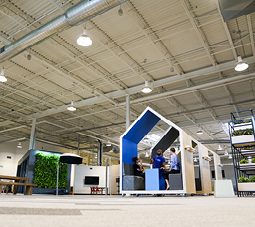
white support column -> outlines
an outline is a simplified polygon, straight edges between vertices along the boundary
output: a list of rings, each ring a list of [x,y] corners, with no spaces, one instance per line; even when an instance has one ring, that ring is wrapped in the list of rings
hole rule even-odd
[[[108,185],[107,183],[108,179],[108,168],[107,170],[108,166],[108,159],[106,159],[106,173],[105,186],[105,194],[107,197],[108,193]]]
[[[33,118],[32,123],[31,133],[30,137],[29,150],[34,149],[35,147],[36,130],[36,118]]]
[[[128,93],[126,96],[126,130],[130,125],[130,96]]]

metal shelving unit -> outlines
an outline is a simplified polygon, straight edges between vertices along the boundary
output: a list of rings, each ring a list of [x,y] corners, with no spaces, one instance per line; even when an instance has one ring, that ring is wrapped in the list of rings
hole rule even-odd
[[[247,110],[237,111],[231,113],[231,120],[232,121],[228,122],[229,128],[229,133],[231,145],[232,153],[232,157],[234,169],[236,185],[236,194],[239,196],[247,196],[255,194],[255,182],[254,187],[249,183],[243,183],[247,185],[238,184],[238,179],[243,176],[249,178],[253,175],[255,175],[255,163],[251,163],[251,159],[255,157],[255,135],[254,131],[255,121],[253,112],[252,108]],[[250,163],[244,164],[240,164],[241,159],[245,159]],[[245,186],[249,186],[246,190]]]

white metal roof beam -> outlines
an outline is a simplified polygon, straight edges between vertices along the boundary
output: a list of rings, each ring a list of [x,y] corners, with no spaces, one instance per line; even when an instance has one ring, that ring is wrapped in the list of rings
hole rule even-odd
[[[182,111],[188,111],[180,102],[173,97],[168,97],[164,99],[168,102],[169,102],[169,103],[177,108],[177,111],[181,110]],[[196,119],[193,115],[189,113],[187,113],[183,114],[183,115],[194,124],[196,124]]]
[[[138,28],[144,35],[155,48],[157,51],[162,57],[170,66],[174,68],[175,72],[180,76],[183,72],[182,68],[180,67],[178,63],[171,54],[169,50],[166,47],[161,41],[155,41],[160,39],[159,38],[150,27],[148,23],[142,17],[137,10],[129,0],[122,4],[122,5],[125,12],[131,18]]]
[[[235,101],[235,99],[229,87],[229,86],[224,83],[224,84],[223,86],[225,90],[229,97],[231,103],[234,103]],[[219,75],[221,80],[224,79],[223,75],[220,71]],[[237,106],[235,105],[233,105],[235,111],[239,111]]]
[[[132,56],[128,55],[122,47],[118,45],[104,32],[99,28],[98,27],[94,22],[90,20],[91,21],[87,21],[87,24],[89,24],[94,28],[92,29],[96,30],[98,34],[99,32],[99,36],[97,36],[93,37],[112,53],[116,56],[130,69],[137,75],[141,77],[142,79],[150,81],[154,81],[154,79],[151,75],[147,73],[145,69],[132,58],[130,57]],[[106,41],[106,43],[105,44],[102,40],[103,37]],[[100,37],[100,39],[98,38],[96,37]]]
[[[253,56],[255,59],[255,53],[254,40],[254,36],[252,28],[252,23],[250,14],[248,15],[247,16],[248,29],[249,31],[251,44]]]
[[[198,37],[206,52],[209,59],[213,66],[217,66],[215,65],[217,64],[215,58],[211,55],[211,51],[209,47],[209,44],[206,38],[202,29],[203,28],[198,27],[199,25],[197,20],[195,19],[196,17],[191,14],[190,5],[187,1],[188,0],[181,0],[181,2],[187,15],[189,18],[194,29],[197,34]]]
[[[197,99],[201,104],[203,106],[210,106],[209,104],[205,98],[200,91],[196,90],[197,91],[193,91],[193,93]],[[214,120],[217,120],[218,117],[215,112],[212,108],[211,108],[207,110],[208,112]]]
[[[114,104],[117,104],[113,100],[108,97],[104,96],[104,93],[101,91],[95,88],[93,88],[86,82],[87,87],[89,92],[93,95],[94,95],[94,93],[90,91],[94,90],[101,95],[106,98],[106,99]],[[19,9],[16,5],[12,5],[12,10],[19,15],[23,15],[25,18],[29,17],[29,19],[35,21],[35,19],[29,15]],[[100,74],[102,74],[98,69],[93,66],[88,66],[85,64],[83,64],[84,66],[92,72],[98,74],[96,75],[100,75],[104,80],[105,78]],[[54,39],[54,37],[57,39],[61,38],[57,35],[55,35],[55,36],[50,38],[61,45],[66,49],[65,44],[64,46],[61,41],[60,43]],[[30,28],[25,26],[21,24],[20,24],[22,27],[27,29],[31,31],[31,29]],[[73,56],[71,55],[67,55],[70,57],[79,62],[80,62],[80,59],[76,59],[70,56]],[[24,18],[23,17],[19,17],[22,18],[24,21]],[[31,50],[30,52],[33,50],[31,49],[29,50]],[[89,68],[92,67],[93,69]],[[9,41],[8,41],[9,43],[11,42]],[[96,72],[94,71],[95,69],[96,71]],[[111,74],[109,73],[108,73],[109,75]],[[83,86],[85,86],[84,83]],[[114,84],[115,86],[117,85],[115,84]]]
[[[123,83],[120,84],[111,79],[112,74],[96,62],[89,57],[84,54],[82,55],[84,56],[92,62],[88,62],[88,60],[81,59],[81,57],[76,55],[76,56],[72,57],[73,53],[68,50],[70,49],[65,47],[70,46],[70,44],[65,41],[65,43],[63,46],[63,41],[59,35],[55,35],[55,36],[50,39],[52,39],[56,42],[63,47],[64,47],[65,51],[63,51],[63,53],[74,61],[79,63],[80,64],[85,68],[94,74],[94,75],[99,76],[105,81],[108,83],[110,82],[117,90],[124,90],[127,86]],[[67,50],[69,53],[68,55],[66,52]]]
[[[215,69],[214,67],[210,67],[199,70],[192,72],[184,74],[184,78],[180,78],[178,75],[158,80],[154,82],[154,87],[159,87],[167,84],[176,83],[174,82],[190,79],[201,76],[219,72],[233,68],[236,63],[236,61],[225,62],[227,63],[218,64]],[[106,100],[102,97],[92,97],[94,98],[89,98],[76,103],[76,107],[94,104],[99,103],[104,101]],[[36,114],[30,117],[34,117],[36,118],[45,116],[60,112],[64,110],[66,110],[67,106],[62,106],[56,109],[52,109],[45,111],[41,114]],[[124,95],[122,91],[116,91],[105,94],[105,95],[112,98],[116,98],[123,97],[123,94]],[[141,86],[143,85],[137,86],[126,89],[127,94],[133,94],[137,92],[140,92],[143,86]],[[244,59],[245,62],[250,63],[255,62],[255,60],[253,57],[249,57]],[[244,76],[248,76],[246,75],[242,75],[234,78],[229,78],[237,81],[240,77]],[[147,100],[151,98],[151,96],[147,96],[143,99]],[[177,92],[175,91],[171,91],[172,93]],[[219,80],[215,82],[219,83]],[[249,75],[253,75],[255,74],[251,74]],[[141,101],[142,99],[138,100]],[[191,89],[193,88],[188,88]]]
[[[219,3],[218,0],[215,0],[215,3],[221,18],[222,23],[229,42],[230,46],[232,50],[233,55],[236,61],[237,61],[237,55],[234,44],[233,45],[233,41],[230,33],[226,22],[224,22],[220,9]]]
[[[28,98],[30,100],[40,103],[42,102],[45,103],[46,106],[49,106],[53,108],[56,108],[56,106],[50,103],[38,98],[27,93],[22,91],[23,90],[15,90],[17,91],[21,94],[26,98]],[[37,52],[36,52],[31,49],[30,49],[29,53],[31,54],[33,51],[33,58],[37,59],[39,61],[37,62],[36,60],[35,63],[39,65],[38,63],[43,61],[44,64],[42,65],[39,66],[41,66],[46,69],[49,70],[49,68],[44,65],[45,64],[47,64],[47,62],[35,55],[38,55]],[[7,44],[10,44],[11,42],[5,38],[1,36],[0,35],[0,39]],[[20,67],[21,67],[26,70],[28,70],[27,69],[23,67],[11,60],[9,61],[15,64]],[[57,73],[59,73],[59,69],[56,68]],[[29,71],[29,72],[35,74],[31,71]],[[60,87],[63,89],[65,88]],[[71,79],[74,80],[74,78]],[[39,86],[39,84],[36,85]],[[35,97],[36,101],[34,99]],[[50,72],[52,72],[51,70]],[[30,82],[32,82],[31,80]]]
[[[201,104],[202,106],[206,106],[206,107],[210,106],[208,102],[202,93],[197,89],[192,91],[194,92],[193,93],[198,100]],[[214,120],[217,120],[217,115],[213,109],[211,108],[209,109],[208,110],[209,114],[211,115]],[[196,86],[195,85],[191,79],[189,81],[192,86]]]

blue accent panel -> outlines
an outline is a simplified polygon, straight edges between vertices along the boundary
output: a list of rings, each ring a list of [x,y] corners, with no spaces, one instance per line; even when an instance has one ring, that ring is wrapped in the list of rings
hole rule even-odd
[[[159,190],[159,169],[146,169],[145,172],[145,190]]]
[[[124,162],[130,164],[135,164],[132,162],[132,158],[137,156],[137,144],[128,140],[123,138],[122,141],[122,162]]]
[[[133,126],[127,133],[123,138],[124,138],[137,144],[142,140],[144,136],[148,134],[151,130],[157,123],[160,119],[160,118],[150,111],[147,111]]]

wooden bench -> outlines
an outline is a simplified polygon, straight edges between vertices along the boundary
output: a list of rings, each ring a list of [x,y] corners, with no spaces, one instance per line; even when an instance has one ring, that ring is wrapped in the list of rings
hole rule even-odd
[[[14,185],[14,187],[17,186],[25,186],[24,196],[25,195],[32,195],[32,191],[33,187],[38,186],[35,184],[24,183],[14,182],[2,182],[4,181],[0,182],[0,185]],[[17,192],[18,191],[14,189],[13,194],[16,194]],[[8,188],[7,186],[6,192],[8,195]]]
[[[32,191],[33,187],[38,186],[35,184],[30,184],[29,182],[29,178],[21,177],[8,176],[4,176],[0,175],[0,179],[9,180],[14,180],[14,182],[12,182],[0,181],[0,185],[8,186],[9,185],[14,185],[13,195],[17,193],[17,187],[20,186],[25,186],[24,195],[32,195]],[[18,182],[21,180],[25,181],[24,183]],[[6,193],[8,193],[8,187],[6,187]]]

